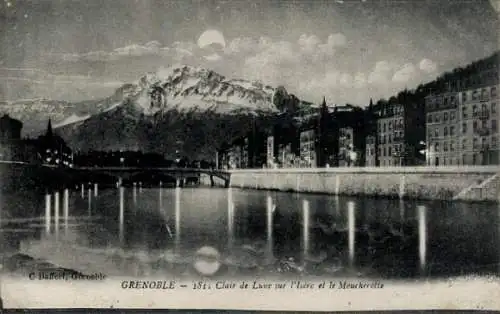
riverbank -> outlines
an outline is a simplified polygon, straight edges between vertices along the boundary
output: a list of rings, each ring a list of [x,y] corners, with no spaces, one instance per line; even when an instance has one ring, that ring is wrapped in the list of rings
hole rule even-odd
[[[398,167],[376,168],[313,168],[291,169],[246,169],[230,170],[231,176],[230,186],[239,188],[284,191],[306,193],[319,193],[337,195],[411,199],[499,202],[500,179],[498,166],[479,166],[477,167]],[[214,177],[215,184],[223,187],[223,181]],[[206,184],[211,182],[208,177],[204,177],[201,182]]]

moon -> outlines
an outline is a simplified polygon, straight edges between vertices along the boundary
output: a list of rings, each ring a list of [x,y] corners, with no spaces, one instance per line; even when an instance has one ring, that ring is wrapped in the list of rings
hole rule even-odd
[[[225,48],[226,44],[225,39],[222,33],[216,30],[210,29],[203,32],[198,39],[198,46],[202,49],[213,44],[217,44]]]

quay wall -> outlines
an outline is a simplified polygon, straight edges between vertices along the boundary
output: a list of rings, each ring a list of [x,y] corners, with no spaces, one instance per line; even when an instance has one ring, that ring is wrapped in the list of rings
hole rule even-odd
[[[498,166],[472,166],[470,167],[420,167],[326,168],[278,169],[246,169],[230,170],[231,175],[230,186],[238,188],[286,191],[310,193],[322,193],[338,195],[418,199],[445,200],[481,201],[499,202],[498,186],[500,169]],[[216,184],[223,184],[222,180],[215,178]]]

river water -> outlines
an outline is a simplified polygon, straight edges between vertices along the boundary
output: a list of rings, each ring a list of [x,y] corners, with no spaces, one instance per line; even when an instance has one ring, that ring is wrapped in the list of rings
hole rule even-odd
[[[2,227],[0,242],[4,259],[17,253],[18,258],[43,258],[57,265],[85,272],[99,272],[119,276],[141,276],[172,273],[181,276],[203,275],[224,276],[314,276],[323,277],[344,274],[377,278],[437,278],[468,275],[500,275],[500,209],[498,205],[488,204],[387,200],[251,190],[195,187],[162,189],[122,187],[96,190],[73,189],[45,195],[32,192],[20,192],[1,195],[0,223]],[[20,263],[14,263],[9,269],[15,272]]]

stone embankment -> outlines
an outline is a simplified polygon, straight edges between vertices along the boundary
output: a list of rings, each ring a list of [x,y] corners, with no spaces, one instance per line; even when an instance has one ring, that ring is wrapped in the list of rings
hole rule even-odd
[[[231,177],[230,186],[238,188],[272,190],[311,193],[321,193],[338,195],[380,197],[414,199],[454,200],[473,201],[488,201],[499,202],[500,174],[500,168],[496,166],[472,166],[470,167],[398,167],[376,168],[313,168],[291,169],[245,169],[231,170]],[[216,185],[222,185],[223,181],[215,178]]]

